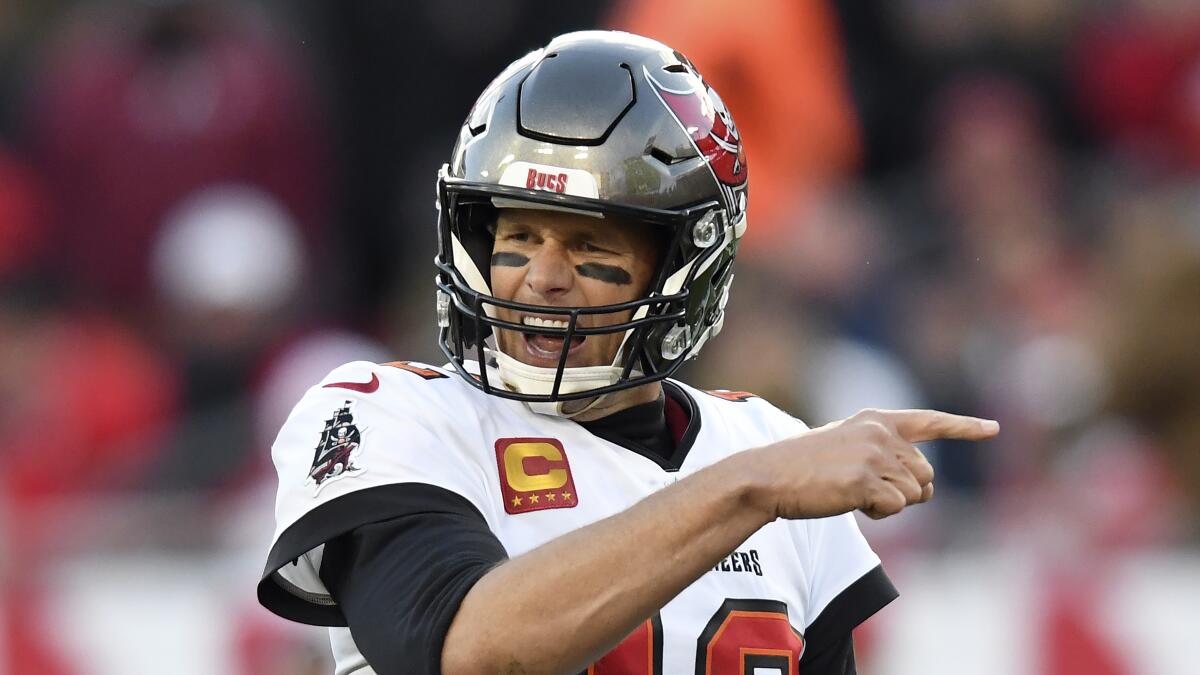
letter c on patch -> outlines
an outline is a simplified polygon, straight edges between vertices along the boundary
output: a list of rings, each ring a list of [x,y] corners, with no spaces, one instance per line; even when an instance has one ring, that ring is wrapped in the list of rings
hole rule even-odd
[[[524,442],[510,444],[504,449],[503,458],[508,483],[516,491],[523,492],[558,489],[567,483],[569,475],[565,468],[554,468],[565,466],[562,453],[553,444],[542,442]]]

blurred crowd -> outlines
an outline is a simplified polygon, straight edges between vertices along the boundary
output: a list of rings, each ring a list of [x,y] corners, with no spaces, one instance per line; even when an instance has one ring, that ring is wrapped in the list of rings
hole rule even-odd
[[[688,54],[727,102],[746,140],[751,176],[750,223],[724,333],[683,376],[694,384],[760,393],[815,426],[869,407],[930,407],[1000,419],[1002,438],[978,448],[947,443],[929,449],[939,473],[937,500],[867,534],[886,556],[988,545],[1036,546],[1049,568],[1066,570],[1107,553],[1196,546],[1200,534],[1200,4],[1162,0],[805,1],[758,0],[406,3],[371,1],[4,0],[0,5],[0,439],[0,612],[2,673],[75,673],[35,629],[41,568],[82,553],[116,549],[204,551],[247,543],[265,548],[267,533],[227,525],[249,503],[268,521],[274,480],[266,449],[303,389],[344,361],[411,359],[440,365],[433,312],[434,178],[474,97],[504,64],[562,31],[615,26],[660,39]],[[239,667],[246,673],[322,671],[320,656],[299,657],[282,630],[255,612],[247,595]],[[1074,584],[1101,583],[1103,570],[1092,566]]]

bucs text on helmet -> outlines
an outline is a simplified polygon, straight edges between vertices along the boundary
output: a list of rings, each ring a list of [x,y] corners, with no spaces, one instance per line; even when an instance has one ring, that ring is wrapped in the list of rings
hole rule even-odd
[[[484,90],[463,124],[450,163],[442,167],[437,180],[439,251],[436,260],[437,306],[440,347],[464,379],[492,395],[528,402],[543,411],[562,413],[561,402],[585,400],[668,377],[721,329],[732,276],[731,266],[746,225],[747,167],[739,135],[723,102],[683,55],[655,41],[628,33],[590,31],[566,34],[511,64]],[[617,218],[660,229],[667,246],[647,295],[624,304],[593,307],[551,307],[514,302],[494,297],[489,286],[489,260],[494,242],[492,228],[498,208],[545,208]],[[496,328],[564,337],[557,369],[529,366],[499,351],[488,338]],[[610,365],[566,368],[572,336],[623,333],[621,347]],[[566,329],[536,327],[498,319],[497,308],[547,315],[562,315]],[[629,321],[600,327],[581,326],[581,316],[631,312]],[[471,358],[485,365],[473,373],[467,364]]]

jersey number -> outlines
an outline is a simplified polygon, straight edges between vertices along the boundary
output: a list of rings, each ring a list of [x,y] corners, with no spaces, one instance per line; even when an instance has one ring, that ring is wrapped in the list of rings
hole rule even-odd
[[[798,666],[804,647],[804,639],[790,624],[785,603],[779,601],[744,599],[727,599],[709,620],[697,641],[695,675],[737,675],[753,673],[767,673],[783,675],[798,675]],[[586,675],[663,675],[663,665],[661,617],[656,613],[614,649],[588,668]]]
[[[615,648],[588,668],[585,675],[662,675],[662,630],[660,614],[656,613],[651,619],[643,623]]]
[[[440,379],[447,378],[447,375],[435,370],[414,365],[410,362],[406,361],[396,361],[383,364],[384,365],[400,369],[417,375],[427,380]]]

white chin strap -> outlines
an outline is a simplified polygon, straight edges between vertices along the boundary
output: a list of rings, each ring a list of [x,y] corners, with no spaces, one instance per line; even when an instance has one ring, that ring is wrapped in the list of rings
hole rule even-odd
[[[489,354],[495,358],[497,366],[496,370],[501,381],[511,389],[519,393],[548,396],[553,390],[557,369],[532,366],[524,363],[496,349],[490,349]],[[614,384],[619,380],[622,369],[615,366],[592,366],[584,367],[564,368],[558,394],[570,394],[601,388]],[[530,409],[537,413],[568,418],[592,409],[604,399],[606,395],[600,395],[588,400],[545,402],[526,402]]]

